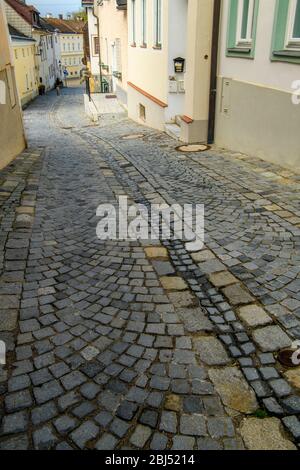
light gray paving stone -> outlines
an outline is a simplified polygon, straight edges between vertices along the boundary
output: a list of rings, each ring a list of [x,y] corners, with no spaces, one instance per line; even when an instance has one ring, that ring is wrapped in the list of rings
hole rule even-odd
[[[96,449],[100,451],[102,450],[107,451],[112,450],[116,447],[117,443],[117,439],[111,434],[107,433],[104,433],[98,441],[95,446]]]
[[[99,427],[92,421],[90,420],[83,423],[76,429],[70,434],[70,437],[77,447],[81,448],[79,449],[84,449],[88,442],[95,439],[97,436],[99,432]]]
[[[143,425],[137,425],[130,439],[130,443],[136,447],[140,449],[143,449],[146,443],[149,439],[152,433],[152,429]]]
[[[187,415],[183,414],[180,419],[180,432],[185,435],[194,436],[207,436],[207,431],[206,424],[204,416],[195,414],[193,415]]]
[[[177,429],[177,418],[176,413],[175,413],[171,411],[163,411],[161,416],[159,428],[162,431],[175,434]]]
[[[221,342],[217,338],[206,336],[202,336],[204,337],[197,338],[194,342],[196,350],[199,352],[200,359],[205,363],[210,366],[215,365],[222,365],[227,364],[230,360]]]
[[[1,428],[1,433],[5,435],[8,434],[15,434],[23,432],[26,432],[28,427],[28,413],[24,411],[20,411],[20,412],[15,413],[4,416]]]
[[[257,329],[253,332],[253,336],[254,340],[258,345],[263,352],[273,352],[291,346],[291,340],[285,332],[278,326],[269,326]]]
[[[195,446],[195,442],[196,442],[195,438],[187,436],[178,435],[173,437],[173,441],[171,449],[174,450],[193,450]]]
[[[58,440],[50,426],[47,425],[33,432],[33,438],[34,448],[37,450],[48,450],[53,449]]]

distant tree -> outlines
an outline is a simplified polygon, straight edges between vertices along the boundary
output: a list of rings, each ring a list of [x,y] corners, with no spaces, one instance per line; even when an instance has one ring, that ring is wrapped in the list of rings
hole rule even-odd
[[[77,11],[75,11],[70,13],[72,19],[75,20],[78,18],[82,19],[81,20],[86,22],[87,20],[87,14],[85,10],[86,9],[81,9]]]

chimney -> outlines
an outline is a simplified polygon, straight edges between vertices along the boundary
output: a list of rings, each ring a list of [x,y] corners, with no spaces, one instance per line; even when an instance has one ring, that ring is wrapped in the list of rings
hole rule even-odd
[[[52,18],[53,17],[52,13],[47,13],[46,18]]]
[[[58,17],[60,20],[63,20],[63,14],[59,14]]]
[[[69,13],[67,16],[68,21],[69,20],[71,20],[71,15]]]

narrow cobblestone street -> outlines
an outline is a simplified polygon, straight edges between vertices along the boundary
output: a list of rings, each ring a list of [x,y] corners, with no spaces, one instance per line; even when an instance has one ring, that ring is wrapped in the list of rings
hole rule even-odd
[[[184,154],[176,150],[177,142],[168,136],[130,121],[124,113],[103,115],[98,125],[92,124],[84,114],[82,90],[69,88],[58,98],[53,92],[38,99],[24,112],[29,148],[0,173],[0,337],[7,345],[7,366],[0,369],[1,414],[0,449],[184,449],[215,450],[257,449],[296,450],[300,437],[300,368],[286,369],[277,361],[277,353],[300,338],[300,176],[252,157],[212,149],[203,153]],[[159,244],[97,240],[96,234],[96,209],[100,203],[115,203],[119,195],[127,195],[131,203],[205,204],[205,248],[197,253],[188,252],[182,241],[163,241]]]

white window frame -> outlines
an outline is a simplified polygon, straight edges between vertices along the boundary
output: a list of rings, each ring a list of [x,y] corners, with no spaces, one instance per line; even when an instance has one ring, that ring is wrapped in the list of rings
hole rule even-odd
[[[236,42],[237,46],[243,46],[241,47],[251,46],[253,41],[253,25],[255,6],[255,0],[249,0],[249,8],[247,22],[247,29],[246,38],[242,38],[243,12],[244,12],[245,0],[239,0],[238,5],[237,31]]]
[[[162,46],[162,0],[153,0],[154,2],[154,47],[159,48],[163,47]]]
[[[15,91],[12,68],[9,66],[7,66],[5,70],[6,74],[7,82],[8,89],[10,98],[11,108],[13,108],[16,106],[17,102]]]
[[[300,38],[294,38],[293,34],[294,30],[296,16],[297,2],[299,0],[290,0],[289,7],[288,20],[287,31],[286,44],[286,48],[290,49],[300,49]]]
[[[141,44],[142,46],[146,46],[147,42],[147,0],[140,0],[141,2]]]
[[[94,57],[100,56],[99,55],[99,51],[97,54],[96,47],[96,39],[98,42],[98,50],[100,50],[100,44],[98,35],[93,35],[92,38],[92,52]]]
[[[131,45],[136,45],[136,0],[131,0],[131,36],[130,41],[131,39]]]

